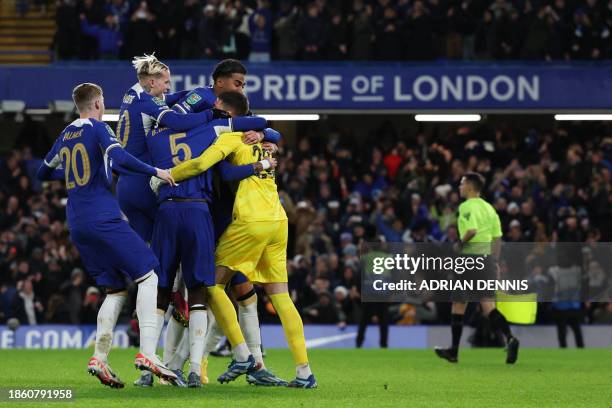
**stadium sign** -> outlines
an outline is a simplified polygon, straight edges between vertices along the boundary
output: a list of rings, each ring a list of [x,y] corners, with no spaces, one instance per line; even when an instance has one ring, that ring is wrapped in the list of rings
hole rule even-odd
[[[430,110],[513,111],[536,110],[610,110],[612,90],[611,65],[570,63],[558,64],[533,64],[523,63],[501,64],[468,63],[446,64],[354,63],[276,63],[270,64],[250,64],[246,89],[253,107],[259,110],[298,110],[305,111],[326,110],[425,111]],[[125,92],[135,81],[133,70],[127,63],[108,63],[98,62],[94,65],[84,64],[58,64],[47,67],[0,67],[0,99],[24,100],[28,108],[45,108],[50,101],[69,98],[72,87],[78,83],[88,81],[100,83],[105,91],[105,98],[109,108],[118,108]],[[188,89],[209,84],[213,63],[196,63],[171,63],[173,89]]]

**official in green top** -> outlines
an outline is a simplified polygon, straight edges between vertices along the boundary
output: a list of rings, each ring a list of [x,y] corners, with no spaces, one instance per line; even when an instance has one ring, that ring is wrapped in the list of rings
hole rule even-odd
[[[466,200],[459,207],[458,225],[460,240],[456,248],[464,255],[487,255],[486,269],[489,273],[488,279],[495,279],[499,269],[499,259],[502,233],[500,219],[494,208],[480,196],[485,184],[484,177],[477,173],[467,173],[462,178],[459,188],[461,197]],[[503,333],[507,341],[507,352],[506,363],[514,365],[518,356],[519,342],[512,334],[506,318],[496,308],[492,294],[481,298],[480,302],[483,314],[489,318],[492,328]],[[467,305],[466,301],[453,301],[452,306],[451,326],[452,336],[452,347],[435,349],[437,355],[453,363],[458,362],[458,352],[463,326],[463,319]]]

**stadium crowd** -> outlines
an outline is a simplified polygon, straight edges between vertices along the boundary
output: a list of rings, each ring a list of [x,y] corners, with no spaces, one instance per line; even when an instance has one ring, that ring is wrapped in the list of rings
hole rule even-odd
[[[388,242],[457,241],[456,213],[460,200],[457,189],[461,176],[468,171],[477,171],[485,176],[489,185],[486,195],[500,214],[505,241],[612,241],[612,128],[603,126],[556,127],[551,129],[526,128],[507,124],[449,127],[420,132],[400,130],[386,121],[367,139],[356,143],[351,129],[333,128],[325,137],[313,128],[302,129],[294,149],[281,144],[277,182],[281,199],[290,220],[290,240],[288,250],[289,283],[292,296],[306,323],[343,325],[372,320],[372,315],[396,324],[439,323],[449,318],[444,305],[428,303],[421,305],[400,304],[368,307],[360,302],[360,285],[358,247],[361,242],[382,236]],[[0,162],[0,324],[13,316],[22,324],[60,323],[95,323],[102,295],[84,273],[79,254],[70,242],[65,221],[65,189],[61,182],[53,182],[41,185],[32,177],[40,162],[28,148],[14,151]],[[589,322],[612,323],[612,308],[610,304],[577,304],[578,315]],[[276,321],[274,310],[264,293],[260,293],[260,319],[263,323]],[[544,322],[552,320],[551,304],[540,304],[539,319]]]
[[[256,62],[274,60],[374,60],[489,59],[568,60],[598,60],[612,58],[612,2],[605,0],[485,0],[286,0],[58,0],[56,18],[57,28],[53,48],[58,59],[125,59],[155,50],[161,59],[211,59],[234,58]]]

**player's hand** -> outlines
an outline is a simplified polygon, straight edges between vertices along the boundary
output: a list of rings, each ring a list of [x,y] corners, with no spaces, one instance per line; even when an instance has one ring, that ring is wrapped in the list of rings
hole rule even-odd
[[[273,170],[277,167],[278,163],[277,159],[272,157],[268,157],[270,158],[264,159],[268,161],[270,165],[269,169]]]
[[[211,109],[212,113],[212,118],[215,119],[227,119],[231,117],[228,112],[225,111],[220,109],[214,108]]]
[[[164,181],[172,186],[176,186],[176,183],[173,178],[170,172],[171,171],[160,169],[156,169],[157,171],[156,177]]]
[[[262,141],[263,141],[264,136],[263,132],[259,131],[254,131],[250,130],[250,131],[245,132],[243,138],[243,143],[250,145],[258,143]]]
[[[263,142],[261,147],[272,155],[276,153],[278,151],[278,147],[276,144],[269,142]]]
[[[151,189],[154,193],[154,194],[158,195],[159,189],[164,182],[160,179],[155,176],[152,176],[150,179],[149,184]]]

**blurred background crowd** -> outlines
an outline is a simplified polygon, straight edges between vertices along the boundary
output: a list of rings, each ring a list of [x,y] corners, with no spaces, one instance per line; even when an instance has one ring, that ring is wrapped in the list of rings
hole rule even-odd
[[[56,15],[57,32],[52,46],[57,59],[126,59],[154,50],[161,59],[235,58],[257,62],[273,60],[421,60],[443,59],[599,60],[612,57],[612,0],[282,0],[59,0]]]
[[[398,128],[390,122],[384,122],[364,140],[356,142],[351,127],[332,126],[324,133],[317,124],[301,128],[291,146],[280,144],[277,185],[290,222],[288,265],[290,290],[306,322],[344,326],[361,322],[389,324],[443,323],[451,316],[447,304],[361,304],[358,247],[364,241],[380,239],[390,242],[453,242],[457,240],[458,183],[465,172],[477,171],[487,178],[486,196],[501,216],[504,241],[520,242],[535,241],[610,242],[612,238],[612,127],[603,125],[532,127],[498,121],[494,124],[437,127],[419,130]],[[94,323],[102,296],[84,272],[79,254],[70,242],[65,221],[65,189],[61,182],[40,184],[32,178],[41,160],[26,147],[14,151],[0,161],[0,324],[13,316],[23,324],[58,323]],[[580,322],[612,323],[612,303],[564,305],[575,310]],[[260,293],[260,318],[263,323],[276,321],[275,313],[265,294]],[[554,304],[540,304],[539,322],[549,323],[555,320]],[[124,320],[130,318],[127,307]]]

